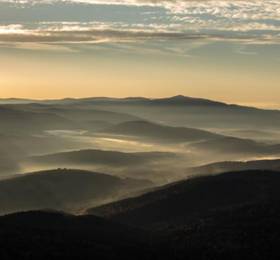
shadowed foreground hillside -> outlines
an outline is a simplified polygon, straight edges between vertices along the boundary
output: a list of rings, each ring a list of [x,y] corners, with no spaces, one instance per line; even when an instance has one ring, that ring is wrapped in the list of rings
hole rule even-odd
[[[74,216],[51,212],[35,212],[21,213],[0,217],[0,259],[60,259],[64,257],[72,259],[133,259],[146,260],[151,259],[172,260],[195,259],[204,260],[213,259],[217,260],[232,259],[236,260],[245,259],[263,260],[272,259],[279,259],[280,255],[279,247],[280,239],[280,213],[279,196],[272,191],[271,196],[266,196],[267,190],[271,186],[262,175],[258,181],[264,180],[263,192],[259,189],[258,199],[248,201],[243,193],[233,203],[226,195],[224,200],[231,202],[228,206],[218,207],[212,203],[206,210],[200,210],[198,215],[192,219],[184,216],[184,221],[177,222],[173,225],[162,225],[160,230],[152,226],[143,230],[136,227],[128,226],[93,216]],[[182,210],[186,209],[189,204],[188,200],[179,200]],[[178,214],[170,203],[170,215]],[[268,173],[268,178],[279,183],[278,179],[274,180],[273,173]],[[167,213],[158,211],[159,215],[161,214],[167,219]],[[240,181],[247,187],[251,185],[244,180]],[[144,212],[148,214],[148,207],[142,207]],[[162,197],[161,205],[166,202],[166,198]],[[197,203],[202,198],[193,198]],[[118,217],[124,223],[127,219]],[[215,186],[218,190],[221,183]],[[246,199],[241,203],[242,197]]]
[[[146,235],[136,229],[117,224],[94,216],[83,216],[79,217],[53,212],[27,212],[6,216],[0,218],[0,259],[19,259],[23,260],[32,259],[62,259],[66,256],[66,259],[147,259],[155,259],[151,249],[149,248]]]
[[[213,259],[256,259],[260,260],[275,259],[279,259],[280,255],[279,247],[280,239],[280,211],[279,200],[267,201],[252,203],[220,209],[198,218],[194,221],[178,228],[175,228],[166,233],[166,237],[164,237],[164,242],[169,249],[176,255],[175,259],[206,259],[204,260]]]
[[[128,199],[90,210],[89,212],[110,218],[123,223],[149,228],[161,229],[170,226],[181,226],[215,211],[238,207],[249,204],[262,204],[268,201],[280,200],[280,192],[279,188],[280,182],[280,173],[267,171],[245,171],[241,172],[225,173],[220,175],[212,176],[199,177],[175,183],[135,198]]]

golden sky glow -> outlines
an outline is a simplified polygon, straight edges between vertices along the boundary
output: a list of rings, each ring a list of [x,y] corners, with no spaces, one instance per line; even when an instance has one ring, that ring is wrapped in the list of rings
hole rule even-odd
[[[117,1],[113,6],[112,1],[89,1],[85,4],[73,0],[71,5],[60,1],[40,1],[28,6],[28,1],[17,3],[22,8],[17,8],[8,1],[0,1],[0,97],[47,98],[81,97],[94,96],[110,96],[114,97],[135,96],[160,97],[180,94],[184,95],[209,98],[228,102],[280,108],[280,77],[279,73],[280,61],[279,24],[280,14],[277,8],[278,0],[233,2],[228,0],[195,2],[178,0],[180,5],[159,1],[155,4],[151,1]],[[53,9],[61,10],[61,15],[57,16]],[[108,4],[101,6],[99,2]]]

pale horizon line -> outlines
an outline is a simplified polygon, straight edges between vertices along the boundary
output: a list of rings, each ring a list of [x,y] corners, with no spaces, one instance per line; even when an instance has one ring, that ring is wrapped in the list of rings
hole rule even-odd
[[[92,99],[131,99],[135,99],[139,98],[153,100],[162,99],[166,99],[170,98],[179,97],[179,96],[193,99],[199,99],[223,103],[227,105],[233,105],[249,107],[261,109],[272,110],[280,110],[280,104],[273,103],[267,102],[241,102],[237,101],[235,102],[231,102],[221,99],[193,96],[189,96],[181,94],[176,94],[178,95],[170,95],[154,97],[155,96],[83,96],[73,97],[69,96],[63,97],[57,97],[52,98],[50,97],[44,98],[40,98],[18,97],[0,97],[0,101],[16,100],[37,101],[39,102],[48,101],[73,100]]]

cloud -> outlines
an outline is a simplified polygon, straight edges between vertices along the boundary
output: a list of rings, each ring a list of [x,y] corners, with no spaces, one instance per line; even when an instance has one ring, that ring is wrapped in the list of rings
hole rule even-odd
[[[29,42],[18,42],[14,43],[10,43],[5,46],[9,48],[21,49],[25,50],[38,51],[65,52],[78,52],[78,51],[70,46],[60,45],[61,44],[47,43]]]
[[[168,42],[172,48],[160,47],[163,49],[172,51],[176,44],[181,47],[184,43],[192,41],[206,42],[221,41],[229,41],[247,44],[280,44],[280,0],[212,0],[196,0],[192,1],[186,0],[79,0],[22,0],[18,1],[0,0],[1,3],[8,3],[6,10],[10,10],[7,20],[3,20],[0,24],[0,41],[3,45],[8,43],[26,47],[28,43],[35,48],[47,48],[48,44],[52,45],[50,49],[55,45],[79,44],[136,43]],[[96,10],[96,5],[102,4],[101,10],[107,15],[99,17],[95,15],[89,16],[84,22],[84,12],[80,11],[74,18],[62,9],[70,6],[72,12],[77,7],[82,6],[90,10]],[[137,21],[127,17],[127,8],[121,12],[114,12],[114,9],[105,7],[108,5],[122,5],[130,6],[137,15]],[[14,19],[18,19],[18,15],[25,12],[25,20],[20,23],[10,23],[16,9],[17,15]],[[58,16],[52,16],[57,4],[65,21],[57,21]],[[148,9],[136,8],[136,6],[148,6],[153,7]]]
[[[174,30],[166,26],[153,26],[149,27],[144,25],[134,27],[118,24],[120,23],[109,25],[111,24],[102,23],[87,27],[85,25],[79,26],[79,24],[67,24],[67,23],[60,26],[49,26],[49,28],[28,29],[26,29],[21,25],[10,25],[5,28],[4,26],[0,27],[0,42],[5,42],[56,43],[88,43],[117,42],[148,41],[160,40],[167,41],[210,40],[227,40],[245,42],[257,41],[260,42],[278,42],[280,36],[277,31],[269,30],[275,28],[261,28],[261,32],[256,32],[256,28],[254,34],[247,34],[248,27],[228,33],[226,30],[215,30],[211,32],[186,31]]]

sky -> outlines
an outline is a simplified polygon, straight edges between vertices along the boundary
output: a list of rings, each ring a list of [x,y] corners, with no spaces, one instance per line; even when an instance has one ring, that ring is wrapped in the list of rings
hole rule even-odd
[[[228,102],[280,109],[280,0],[171,0],[0,0],[0,97],[47,98],[102,96],[120,97],[129,96],[163,97],[181,94],[183,95],[209,98]]]

